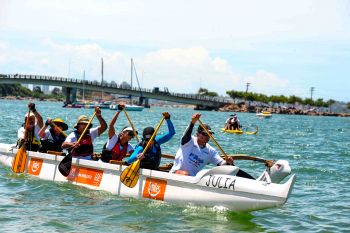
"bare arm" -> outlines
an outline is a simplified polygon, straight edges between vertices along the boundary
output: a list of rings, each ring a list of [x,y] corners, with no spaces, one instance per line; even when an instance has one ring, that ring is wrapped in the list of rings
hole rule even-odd
[[[114,125],[120,113],[119,109],[114,115],[109,124],[108,135],[110,140],[115,134],[115,132]]]
[[[99,107],[96,107],[95,110],[97,118],[100,124],[100,126],[98,128],[98,135],[100,135],[107,129],[107,125],[105,120],[103,118],[101,114],[101,111]]]
[[[38,133],[38,134],[40,138],[44,138],[46,135],[45,130],[46,132],[47,127],[51,124],[51,120],[49,117],[46,122],[43,126]]]
[[[28,106],[29,108],[35,116],[36,117],[38,126],[41,128],[43,127],[43,121],[42,117],[37,111],[35,107],[35,104],[33,103],[29,103]]]

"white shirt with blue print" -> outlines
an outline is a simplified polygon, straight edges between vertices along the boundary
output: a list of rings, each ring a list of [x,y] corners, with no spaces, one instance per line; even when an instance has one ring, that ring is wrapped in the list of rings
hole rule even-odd
[[[200,148],[197,142],[197,138],[191,135],[191,140],[185,144],[181,146],[177,153],[175,157],[174,164],[170,172],[174,172],[178,170],[184,170],[188,171],[190,176],[195,176],[203,167],[209,163],[211,163],[215,165],[220,164],[223,160],[215,149],[207,143],[204,148]]]

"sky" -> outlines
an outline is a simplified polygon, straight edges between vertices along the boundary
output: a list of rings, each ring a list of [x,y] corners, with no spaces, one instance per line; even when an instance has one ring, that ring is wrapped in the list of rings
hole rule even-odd
[[[245,91],[249,82],[248,91],[270,95],[294,95],[310,99],[313,86],[313,99],[350,101],[350,1],[324,0],[310,1],[296,0],[248,0],[244,1],[228,0],[122,0],[0,0],[0,74],[31,74],[67,77],[82,79],[85,70],[85,79],[101,81],[101,58],[104,63],[104,81],[113,81],[119,84],[125,81],[130,83],[130,60],[133,58],[140,85],[144,88],[168,88],[170,92],[187,93],[196,93],[200,87],[216,92],[224,97],[229,90]],[[134,73],[133,87],[137,83]]]

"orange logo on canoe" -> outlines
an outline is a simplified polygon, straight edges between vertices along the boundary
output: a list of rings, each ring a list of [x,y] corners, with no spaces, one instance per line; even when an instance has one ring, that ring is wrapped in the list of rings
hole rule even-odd
[[[104,171],[90,168],[87,168],[72,166],[71,170],[68,177],[66,178],[70,181],[85,184],[94,186],[99,187],[103,176],[103,172]]]
[[[38,176],[40,173],[42,167],[43,161],[43,159],[33,158],[31,158],[28,170],[28,174],[34,175]]]
[[[163,180],[156,179],[150,178],[146,178],[146,183],[143,190],[143,197],[146,198],[165,201],[164,200],[164,196],[166,188],[167,182]]]

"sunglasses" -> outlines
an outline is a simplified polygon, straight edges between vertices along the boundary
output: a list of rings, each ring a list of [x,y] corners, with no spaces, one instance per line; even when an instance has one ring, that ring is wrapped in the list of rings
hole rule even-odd
[[[203,132],[200,132],[200,134],[204,135],[202,136],[210,137],[207,133]]]

